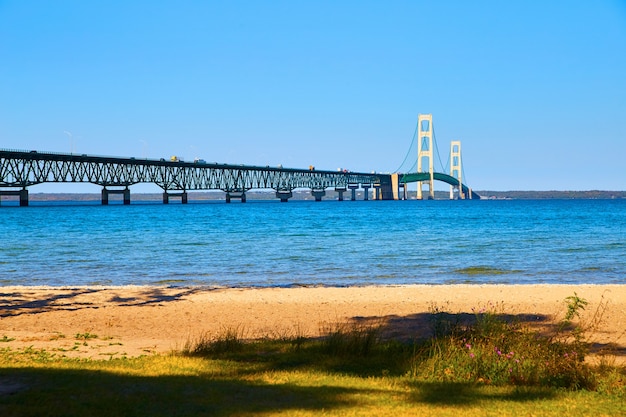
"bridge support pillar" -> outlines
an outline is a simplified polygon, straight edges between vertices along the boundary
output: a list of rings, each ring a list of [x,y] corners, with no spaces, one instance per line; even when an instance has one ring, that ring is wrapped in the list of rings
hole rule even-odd
[[[348,189],[350,189],[351,193],[351,201],[355,201],[356,199],[356,189],[358,189],[358,184],[350,184],[348,185]]]
[[[280,199],[281,202],[288,202],[288,199],[292,197],[293,195],[291,190],[277,190],[276,193],[276,197]]]
[[[320,189],[312,189],[311,192],[312,195],[315,199],[315,201],[322,201],[322,196],[323,198],[326,194],[326,193],[324,189],[318,190]]]
[[[19,191],[19,205],[23,207],[29,205],[29,193],[27,189],[25,188]]]
[[[226,192],[226,203],[230,203],[232,198],[233,199],[240,199],[242,203],[246,203],[246,196],[244,191],[240,191],[242,192]]]
[[[368,201],[369,199],[369,190],[371,187],[371,185],[369,184],[362,184],[362,188],[364,189],[364,201]]]
[[[120,190],[111,190],[103,187],[101,194],[101,205],[109,205],[109,194],[123,194],[123,205],[130,205],[130,191],[128,187],[124,189]]]
[[[187,204],[188,202],[188,195],[186,191],[184,191],[177,193],[168,193],[166,190],[163,194],[163,204],[169,204],[170,197],[171,198],[180,197],[181,199],[181,203],[183,204]]]
[[[397,174],[391,174],[391,191],[393,194],[393,199],[396,200],[403,200],[402,196],[400,193],[400,185],[401,185],[399,180],[400,176]]]
[[[380,179],[380,183],[374,184],[374,200],[393,200],[398,198],[394,198],[394,192],[392,183],[393,183],[392,179],[392,175],[381,175]],[[396,192],[397,195],[397,189]]]
[[[343,193],[347,191],[347,190],[348,189],[339,187],[338,189],[336,186],[335,191],[337,192],[338,196],[338,201],[344,201]]]
[[[397,174],[392,174],[392,183],[394,200],[408,200],[408,184],[400,182],[399,175]]]
[[[2,196],[18,196],[19,198],[19,206],[25,207],[24,206],[29,206],[29,194],[28,189],[24,188],[21,190],[0,190],[0,201]]]

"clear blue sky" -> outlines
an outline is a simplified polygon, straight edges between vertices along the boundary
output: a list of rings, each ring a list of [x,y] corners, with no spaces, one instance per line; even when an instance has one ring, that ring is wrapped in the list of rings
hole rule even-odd
[[[395,171],[409,148],[419,113],[432,113],[439,151],[447,159],[450,140],[462,140],[465,179],[475,190],[626,190],[626,0],[570,1],[65,1],[0,0],[0,148],[159,158],[176,154],[189,160],[198,157],[219,162],[326,169],[347,168],[356,171]],[[55,190],[80,191],[73,185],[56,186]],[[32,192],[49,190],[39,185]],[[85,189],[98,192],[94,185]]]

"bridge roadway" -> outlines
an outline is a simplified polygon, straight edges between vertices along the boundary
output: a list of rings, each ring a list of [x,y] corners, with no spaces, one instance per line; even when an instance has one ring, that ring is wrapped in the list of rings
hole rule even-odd
[[[374,189],[373,198],[385,200],[401,199],[406,197],[406,183],[429,179],[429,173],[402,174],[360,173],[345,171],[327,171],[311,169],[302,169],[209,163],[202,161],[191,162],[98,156],[31,151],[0,150],[0,197],[10,195],[19,196],[20,206],[28,206],[28,187],[44,183],[91,183],[102,186],[102,204],[108,204],[110,194],[122,194],[124,204],[130,204],[130,186],[141,183],[154,183],[163,189],[163,203],[168,203],[171,197],[180,197],[183,204],[187,202],[187,192],[194,190],[223,190],[226,194],[226,202],[236,199],[246,202],[246,192],[255,189],[273,189],[282,202],[288,201],[294,189],[309,188],[316,201],[320,201],[328,188],[334,189],[342,201],[344,192],[351,189],[351,199],[355,201],[356,189],[364,189],[364,199],[368,200],[369,188]],[[458,180],[448,174],[434,173],[434,178],[458,187]],[[480,197],[462,184],[463,194],[475,198]]]
[[[389,187],[391,177],[387,174],[372,174],[338,171],[327,171],[311,169],[300,169],[209,163],[202,161],[191,162],[98,156],[30,151],[0,150],[0,195],[16,195],[20,197],[20,205],[28,205],[28,192],[27,187],[44,183],[91,183],[102,186],[102,204],[108,204],[108,195],[114,193],[123,194],[125,204],[131,203],[129,186],[141,183],[154,183],[163,189],[163,202],[168,204],[170,197],[181,197],[183,203],[187,203],[187,192],[193,190],[221,190],[225,192],[227,202],[234,198],[245,202],[247,191],[253,189],[274,189],[278,198],[286,202],[292,195],[292,190],[299,188],[309,188],[317,201],[321,200],[327,188],[334,188],[339,194],[339,199],[343,201],[343,192],[352,190],[352,199],[355,199],[356,189],[363,187],[366,200],[369,188]],[[384,199],[390,199],[388,192],[377,192]]]
[[[421,173],[417,173],[399,174],[399,184],[405,184],[422,181],[428,181],[430,174],[426,171]],[[445,173],[435,172],[433,174],[434,180],[444,182],[458,188],[459,186],[459,179]],[[460,184],[461,190],[465,198],[474,199],[480,199],[480,195],[472,190],[464,184]]]

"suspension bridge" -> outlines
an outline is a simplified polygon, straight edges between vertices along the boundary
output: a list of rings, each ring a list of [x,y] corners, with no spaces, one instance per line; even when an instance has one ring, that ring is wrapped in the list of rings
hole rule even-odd
[[[449,173],[434,171],[434,162],[436,144],[432,120],[432,115],[419,115],[411,149],[417,144],[418,149],[416,162],[405,172],[383,173],[361,173],[342,170],[334,171],[316,170],[313,166],[306,169],[209,163],[201,159],[185,162],[173,157],[169,159],[144,159],[57,153],[40,151],[0,150],[0,202],[3,196],[17,196],[20,206],[29,206],[29,187],[45,183],[90,183],[101,186],[101,201],[103,205],[109,204],[109,194],[122,194],[123,204],[130,204],[131,199],[130,186],[142,183],[154,183],[163,190],[163,203],[168,204],[171,198],[180,198],[183,204],[188,203],[188,192],[199,190],[219,190],[224,191],[227,204],[234,198],[246,202],[246,192],[253,190],[273,190],[280,201],[287,202],[295,189],[309,189],[316,201],[321,201],[328,189],[335,190],[340,201],[344,201],[344,193],[350,191],[352,200],[356,200],[356,191],[361,188],[365,201],[370,197],[375,200],[396,200],[407,199],[407,184],[417,183],[417,199],[424,198],[423,187],[429,188],[426,198],[434,199],[434,180],[441,181],[450,185],[450,198],[467,199],[481,198],[463,183],[460,140],[451,142],[450,165]],[[413,159],[407,156],[403,164]]]

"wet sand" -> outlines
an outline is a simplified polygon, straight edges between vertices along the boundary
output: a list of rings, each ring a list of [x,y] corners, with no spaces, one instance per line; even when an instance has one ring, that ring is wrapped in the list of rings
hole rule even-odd
[[[0,348],[22,349],[26,347],[42,348],[59,355],[101,359],[116,357],[164,353],[182,349],[186,343],[205,335],[213,337],[235,330],[244,338],[299,336],[318,336],[341,323],[355,322],[382,326],[383,336],[412,339],[431,335],[430,317],[433,311],[447,312],[469,320],[478,311],[487,310],[513,317],[541,329],[548,329],[564,317],[566,309],[565,298],[576,294],[589,302],[581,316],[584,324],[596,323],[598,328],[588,335],[597,350],[609,348],[619,363],[626,362],[626,285],[412,285],[408,286],[318,287],[246,289],[174,288],[162,287],[0,287]]]

